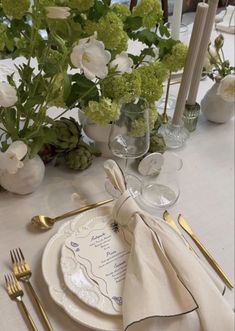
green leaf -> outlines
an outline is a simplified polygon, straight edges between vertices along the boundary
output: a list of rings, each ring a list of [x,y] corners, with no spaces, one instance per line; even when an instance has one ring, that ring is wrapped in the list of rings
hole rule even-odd
[[[164,24],[160,24],[159,27],[159,31],[161,35],[161,36],[165,36],[169,38],[170,37],[170,33],[168,29]]]
[[[144,30],[136,32],[131,35],[133,39],[141,41],[143,43],[144,43],[149,46],[152,46],[153,44],[157,46],[158,44],[158,40],[159,40],[157,36],[154,32],[147,30],[149,29],[144,29]]]
[[[129,29],[133,30],[137,30],[142,27],[142,18],[138,16],[130,16],[126,18],[124,26],[124,30],[128,31]]]
[[[69,95],[66,101],[66,105],[69,107],[73,105],[76,102],[83,105],[87,105],[90,100],[93,100],[98,101],[99,97],[98,88],[97,90],[96,84],[89,80],[85,77],[79,74],[75,74],[72,78],[72,82],[74,82],[71,87],[71,90]]]
[[[110,7],[100,1],[96,0],[94,6],[89,10],[88,17],[89,20],[97,21],[103,16],[105,16],[110,9],[108,8]]]
[[[155,52],[154,54],[153,48],[146,48],[142,50],[141,53],[141,57],[142,55],[146,56],[149,55],[147,56],[155,57]]]

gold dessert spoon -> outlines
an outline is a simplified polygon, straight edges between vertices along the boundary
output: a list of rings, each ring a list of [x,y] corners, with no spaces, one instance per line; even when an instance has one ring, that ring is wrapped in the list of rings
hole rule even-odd
[[[62,215],[52,218],[41,215],[34,216],[31,220],[31,223],[36,227],[42,230],[48,230],[52,228],[56,222],[60,221],[61,220],[72,216],[80,213],[97,207],[108,203],[113,201],[113,199],[110,199],[95,203],[94,203],[66,213]]]

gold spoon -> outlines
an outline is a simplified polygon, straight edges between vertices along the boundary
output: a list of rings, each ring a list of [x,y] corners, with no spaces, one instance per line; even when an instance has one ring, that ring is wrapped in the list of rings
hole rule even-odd
[[[69,217],[80,213],[97,207],[108,203],[113,201],[113,199],[110,199],[95,203],[94,203],[66,213],[62,215],[52,218],[40,215],[35,216],[31,219],[31,223],[36,227],[42,230],[46,230],[51,229],[56,222]]]

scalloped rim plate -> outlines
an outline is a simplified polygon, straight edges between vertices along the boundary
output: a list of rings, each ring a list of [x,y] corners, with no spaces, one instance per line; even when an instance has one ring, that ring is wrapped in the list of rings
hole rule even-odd
[[[42,270],[43,276],[48,286],[50,295],[55,302],[64,309],[67,314],[73,319],[86,327],[101,331],[122,331],[122,318],[117,316],[110,316],[90,307],[84,303],[74,294],[67,288],[64,282],[63,275],[60,266],[61,249],[65,241],[71,234],[89,221],[93,215],[97,216],[108,215],[111,211],[111,207],[101,207],[94,210],[91,210],[79,215],[73,220],[66,223],[61,226],[58,231],[48,242],[44,250],[42,260]]]

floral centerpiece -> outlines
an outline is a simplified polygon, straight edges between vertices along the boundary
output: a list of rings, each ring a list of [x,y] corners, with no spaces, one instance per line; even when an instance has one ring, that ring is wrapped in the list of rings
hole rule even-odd
[[[208,51],[204,66],[205,72],[209,78],[215,82],[211,89],[206,94],[201,103],[202,107],[202,110],[208,119],[214,122],[218,123],[222,123],[227,121],[233,114],[234,109],[235,93],[235,67],[231,65],[229,61],[225,57],[223,49],[224,43],[224,38],[222,34],[220,34],[214,39],[213,43],[209,43]]]
[[[85,169],[91,162],[93,152],[82,139],[80,126],[72,120],[61,118],[68,111],[75,108],[80,109],[90,121],[99,124],[110,123],[118,117],[122,103],[130,103],[139,97],[145,98],[149,104],[150,112],[150,125],[152,129],[157,119],[155,103],[162,95],[163,82],[172,68],[167,65],[173,62],[176,49],[184,54],[185,50],[181,43],[170,38],[169,33],[162,20],[162,10],[159,0],[142,0],[131,12],[127,6],[122,4],[110,4],[109,0],[28,0],[0,0],[0,49],[2,58],[10,54],[13,59],[17,59],[14,72],[6,77],[5,81],[0,82],[0,148],[3,154],[14,141],[21,141],[27,146],[27,157],[31,159],[46,147],[48,160],[61,152],[69,166],[75,169]],[[139,54],[130,54],[128,47],[129,39],[142,44]],[[50,109],[55,105],[54,116],[50,116]],[[4,167],[0,161],[2,172]]]

